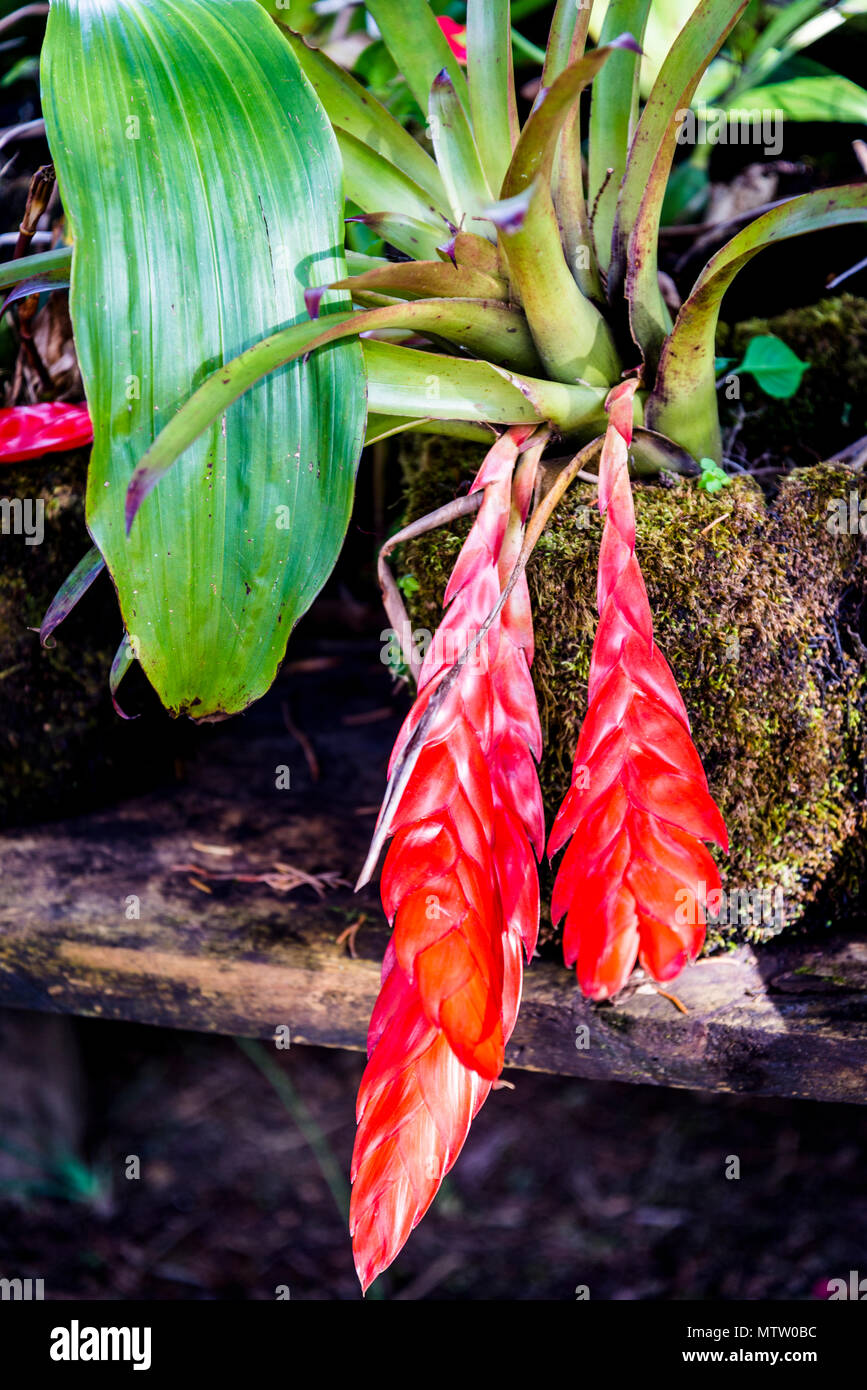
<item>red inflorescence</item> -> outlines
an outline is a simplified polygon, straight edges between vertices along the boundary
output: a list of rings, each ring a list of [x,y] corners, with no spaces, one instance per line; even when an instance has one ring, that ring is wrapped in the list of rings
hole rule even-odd
[[[635,516],[627,462],[637,381],[629,380],[612,389],[606,403],[610,418],[600,461],[599,505],[606,518],[598,567],[597,604],[600,616],[590,666],[588,712],[579,736],[571,786],[555,820],[548,847],[551,856],[570,840],[557,876],[551,907],[555,923],[565,914],[564,951],[567,964],[575,964],[581,990],[595,1000],[609,998],[623,987],[637,960],[658,981],[670,981],[696,955],[704,940],[706,895],[720,887],[718,871],[703,839],[727,848],[727,834],[690,735],[687,713],[670,668],[654,643],[650,607],[635,551]]]
[[[388,829],[393,837],[381,878],[382,901],[394,931],[383,965],[382,985],[369,1030],[369,1059],[359,1091],[350,1224],[358,1272],[364,1290],[394,1258],[424,1214],[461,1149],[471,1123],[503,1066],[504,1048],[516,1021],[522,985],[522,949],[529,958],[535,948],[539,911],[537,861],[544,849],[544,820],[535,763],[541,752],[541,736],[530,671],[533,647],[529,599],[523,576],[435,711]],[[417,699],[397,739],[391,767],[400,759],[438,687],[493,610],[517,557],[535,469],[515,466],[530,430],[516,427],[502,435],[488,455],[473,487],[486,489],[481,508],[459,556],[444,599],[448,610],[423,663]]]

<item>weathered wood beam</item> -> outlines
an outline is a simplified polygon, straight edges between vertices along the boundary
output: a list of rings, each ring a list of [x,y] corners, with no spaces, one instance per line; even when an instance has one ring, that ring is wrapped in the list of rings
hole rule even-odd
[[[369,839],[395,720],[341,724],[315,681],[310,687],[310,732],[323,775],[313,784],[301,753],[269,708],[205,734],[197,760],[178,786],[75,820],[0,835],[0,1005],[135,1021],[159,1026],[265,1037],[288,1025],[293,1043],[362,1048],[387,935],[373,887],[355,898],[349,890]],[[721,1091],[867,1102],[867,940],[788,940],[701,961],[682,975],[673,987],[689,1013],[682,1014],[649,984],[633,986],[613,1005],[595,1006],[580,998],[571,973],[553,961],[534,961],[527,972],[524,1005],[508,1054],[510,1065],[564,1074]],[[292,880],[287,865],[311,875],[338,874],[345,884],[278,892]],[[363,716],[383,694],[360,680],[347,711]],[[336,938],[363,914],[355,959]],[[277,768],[289,766],[291,788],[277,788]],[[271,883],[249,879],[276,873]]]

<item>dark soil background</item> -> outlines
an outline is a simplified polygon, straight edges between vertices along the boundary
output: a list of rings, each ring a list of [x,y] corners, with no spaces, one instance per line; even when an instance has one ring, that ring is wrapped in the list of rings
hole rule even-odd
[[[368,1297],[461,1300],[572,1300],[585,1284],[591,1299],[814,1299],[827,1297],[827,1280],[867,1269],[867,1111],[857,1107],[761,1099],[750,1100],[511,1072],[478,1116],[461,1157],[424,1222]],[[78,1196],[32,1196],[23,1204],[0,1200],[0,1274],[45,1279],[46,1298],[269,1300],[283,1284],[293,1299],[359,1299],[346,1226],[310,1146],[273,1088],[233,1040],[81,1020],[73,1025],[88,1074],[82,1168],[45,1164],[32,1180],[79,1187]],[[361,1055],[295,1047],[276,1056],[341,1173],[348,1173]],[[141,1157],[141,1179],[125,1178],[127,1158]],[[740,1179],[725,1178],[732,1156],[740,1160]]]

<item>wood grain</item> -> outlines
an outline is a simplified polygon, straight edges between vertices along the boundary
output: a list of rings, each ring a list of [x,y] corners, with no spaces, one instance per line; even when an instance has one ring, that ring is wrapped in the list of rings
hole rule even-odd
[[[135,1021],[158,1026],[264,1037],[288,1025],[293,1043],[362,1048],[387,934],[374,886],[354,897],[349,887],[364,856],[382,786],[387,753],[400,717],[352,720],[393,700],[375,652],[364,666],[352,653],[338,654],[327,671],[312,670],[291,676],[292,721],[312,742],[323,777],[314,784],[304,751],[288,732],[279,711],[286,684],[242,720],[204,730],[195,758],[175,786],[75,820],[22,829],[0,836],[0,1005]],[[528,971],[522,1012],[507,1057],[512,1066],[565,1074],[717,1091],[867,1102],[867,939],[790,940],[699,961],[673,985],[688,1012],[683,1014],[648,983],[633,983],[614,1005],[591,1005],[578,994],[572,975],[554,960],[535,960]],[[338,874],[348,885],[279,891],[256,876],[289,874],[274,865],[293,866],[311,875]],[[336,938],[363,915],[354,959]],[[277,789],[278,767],[289,767],[290,789]]]

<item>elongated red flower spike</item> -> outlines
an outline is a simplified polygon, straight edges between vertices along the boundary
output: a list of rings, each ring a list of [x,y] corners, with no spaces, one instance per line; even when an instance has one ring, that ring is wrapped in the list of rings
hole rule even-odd
[[[706,895],[721,886],[718,872],[703,839],[728,848],[727,833],[690,736],[688,716],[671,670],[654,642],[650,607],[635,551],[635,515],[628,470],[636,379],[615,386],[606,400],[609,420],[599,465],[599,508],[606,516],[598,567],[597,605],[600,616],[590,665],[588,710],[579,737],[570,789],[557,815],[547,849],[551,857],[570,839],[557,876],[552,899],[552,917],[556,923],[565,913],[564,952],[567,965],[575,964],[581,991],[599,1001],[620,991],[638,960],[656,981],[669,981],[697,954],[704,940]]]
[[[9,463],[28,460],[50,452],[74,449],[91,443],[94,438],[87,405],[74,405],[58,402],[31,405],[0,409],[0,462]]]
[[[532,955],[538,929],[538,881],[536,863],[544,848],[543,812],[535,765],[542,742],[530,673],[532,631],[526,584],[520,581],[451,686],[431,710],[419,750],[387,830],[393,836],[381,879],[382,904],[395,929],[383,965],[382,988],[370,1023],[367,1066],[359,1090],[350,1225],[359,1277],[364,1290],[393,1259],[423,1216],[464,1143],[469,1127],[502,1067],[505,1044],[515,1024],[521,993],[522,951]],[[447,612],[422,665],[418,697],[399,735],[389,769],[392,774],[442,682],[495,607],[518,553],[540,448],[527,450],[511,485],[516,460],[531,431],[517,427],[504,433],[489,453],[473,486],[486,490],[477,518],[461,551],[446,592]]]

